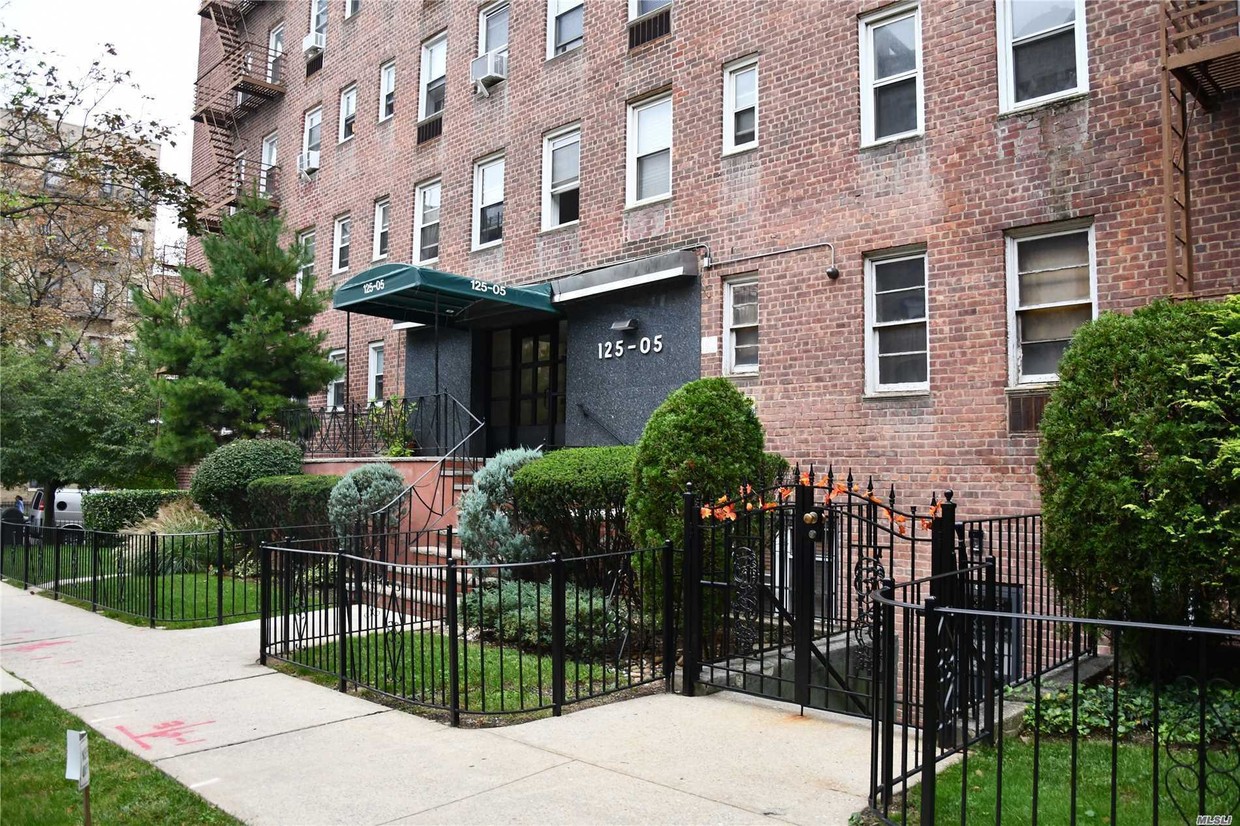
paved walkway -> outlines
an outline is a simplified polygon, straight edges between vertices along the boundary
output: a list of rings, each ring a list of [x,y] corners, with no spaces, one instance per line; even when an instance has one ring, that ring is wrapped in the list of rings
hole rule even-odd
[[[869,764],[869,727],[863,722],[816,712],[802,718],[794,707],[723,693],[697,699],[659,693],[505,728],[458,729],[327,689],[257,665],[257,623],[177,631],[138,629],[0,583],[0,667],[79,716],[106,737],[155,764],[220,807],[251,824],[520,823],[847,823],[849,814],[864,807]],[[19,682],[5,676],[0,690],[22,689]]]

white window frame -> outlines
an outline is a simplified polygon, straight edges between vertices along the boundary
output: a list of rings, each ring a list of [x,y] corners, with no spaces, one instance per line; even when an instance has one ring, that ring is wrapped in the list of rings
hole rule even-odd
[[[375,202],[373,231],[372,260],[382,260],[388,257],[390,250],[390,230],[391,202],[389,197],[384,197]],[[381,242],[383,234],[387,234],[387,250],[381,250]]]
[[[674,188],[674,108],[671,91],[628,105],[628,120],[626,150],[626,208],[630,208],[672,199]],[[640,112],[665,102],[671,107],[666,147],[669,154],[669,175],[668,192],[640,200],[637,199],[637,126]],[[652,154],[665,150],[659,149],[647,154]]]
[[[659,12],[665,7],[672,5],[673,0],[667,0],[662,5],[655,9],[644,14],[646,15],[639,15],[639,0],[628,0],[628,19],[631,22],[639,18],[639,16],[645,16],[652,15]]]
[[[546,135],[543,142],[542,185],[542,230],[545,231],[578,224],[580,219],[580,200],[581,178],[580,161],[581,125],[577,122],[560,128]],[[574,186],[563,186],[553,191],[551,178],[553,150],[571,143],[575,140],[578,145],[578,154],[579,158],[577,179]],[[556,223],[552,223],[553,211],[553,195],[571,191],[575,188],[578,192],[579,205],[578,209],[579,217],[571,221]]]
[[[352,256],[351,245],[351,215],[347,213],[335,218],[333,232],[332,272],[335,274],[348,271]],[[349,261],[341,267],[341,251],[347,246],[349,250]],[[348,236],[346,244],[344,238],[346,231]]]
[[[865,383],[867,395],[902,394],[916,393],[924,394],[929,392],[931,377],[929,265],[928,251],[924,248],[911,249],[905,248],[865,256]],[[881,323],[877,322],[875,265],[887,264],[914,259],[922,261],[924,303],[925,311],[922,319],[905,319]],[[902,326],[919,322],[924,324],[926,332],[926,381],[879,384],[879,330],[888,327]]]
[[[384,399],[376,395],[376,378],[380,375],[386,374],[376,372],[376,353],[380,353],[380,358],[383,358],[384,342],[383,340],[369,342],[368,347],[368,402],[376,402],[381,404]]]
[[[310,228],[297,233],[296,238],[299,245],[304,247],[309,239],[312,249],[312,253],[308,261],[301,264],[295,277],[294,284],[294,295],[299,298],[302,294],[307,275],[313,275],[315,271],[315,258],[317,254],[316,233],[316,228]]]
[[[1091,320],[1098,318],[1097,267],[1094,224],[1091,219],[1079,219],[1066,222],[1039,225],[1012,230],[1005,234],[1008,320],[1009,382],[1011,387],[1054,383],[1058,381],[1058,374],[1022,374],[1021,340],[1018,313],[1024,310],[1079,306],[1089,303],[1091,307]],[[1019,270],[1018,246],[1020,242],[1081,233],[1087,232],[1089,271],[1089,298],[1020,307],[1018,286]]]
[[[139,259],[145,257],[146,247],[146,234],[145,230],[138,228],[131,228],[130,232],[129,257]]]
[[[861,141],[862,147],[874,146],[924,134],[924,98],[922,29],[920,4],[912,2],[897,5],[859,18]],[[873,37],[876,28],[910,17],[914,20],[915,69],[911,71],[879,80],[874,77],[874,58]],[[916,125],[914,129],[876,138],[876,115],[874,103],[875,90],[881,86],[906,81],[913,78],[916,85]]]
[[[328,411],[338,411],[343,409],[345,390],[347,371],[347,351],[343,349],[334,349],[329,351],[327,357],[329,361],[342,367],[346,368],[346,373],[328,383],[326,390],[325,406]]]
[[[328,18],[328,12],[329,4],[324,0],[310,0],[309,7],[309,33],[319,32],[323,34],[325,40]],[[322,13],[321,20],[318,12],[321,8]]]
[[[759,145],[760,111],[760,92],[757,55],[753,55],[725,65],[723,75],[723,154],[727,155],[746,151]],[[754,140],[741,144],[735,144],[735,130],[736,112],[734,79],[736,75],[750,69],[754,71],[755,80],[754,119]]]
[[[584,8],[582,13],[583,17],[582,36],[580,44],[557,54],[556,52],[555,31],[556,22],[560,17],[577,8],[584,6],[584,0],[547,0],[546,59],[549,60],[562,54],[567,54],[583,47],[584,43]]]
[[[479,242],[481,227],[480,213],[483,208],[497,203],[504,204],[505,200],[506,170],[505,157],[503,153],[497,153],[474,162],[474,177],[472,221],[472,243],[471,252],[495,247],[503,243],[502,231],[499,239],[483,243]],[[502,180],[499,200],[483,203],[483,171],[498,164],[503,164]]]
[[[278,132],[273,132],[263,138],[261,144],[259,178],[259,193],[265,196],[274,192],[276,188],[272,179],[278,165]]]
[[[311,122],[312,120],[316,121],[315,125],[319,127],[319,144],[318,149],[313,151],[322,151],[322,106],[317,106],[307,111],[303,118],[303,139],[302,152],[305,153],[312,151],[310,144],[310,135],[313,128]]]
[[[440,243],[442,239],[442,180],[438,178],[420,184],[415,190],[415,231],[413,256],[417,264],[422,265],[436,263],[439,259],[439,255],[425,259],[420,258],[422,250],[422,230],[431,224],[425,222],[423,202],[423,192],[433,187],[439,188],[440,198],[439,215],[434,223],[440,226]]]
[[[338,129],[338,143],[343,143],[353,138],[356,133],[357,105],[358,90],[356,82],[343,89],[340,94]],[[349,135],[345,135],[346,119],[352,116],[352,130]]]
[[[725,375],[754,375],[759,372],[761,360],[761,294],[759,290],[758,320],[751,324],[737,326],[733,324],[733,293],[736,287],[759,284],[758,274],[747,274],[724,280],[723,323],[723,371]],[[752,366],[747,365],[739,366],[735,363],[735,349],[734,332],[738,329],[747,329],[752,327],[759,330],[759,354],[758,365]]]
[[[395,109],[396,74],[396,60],[390,60],[380,66],[380,76],[378,106],[378,122],[384,122],[394,117]],[[386,113],[386,99],[389,93],[393,98],[393,110],[391,114]]]
[[[283,67],[279,64],[284,52],[284,45],[285,25],[281,21],[269,31],[267,61],[265,78],[268,83],[283,82]],[[281,76],[277,79],[276,70],[277,65],[281,67]]]
[[[447,32],[443,31],[423,42],[421,50],[421,60],[419,78],[419,100],[418,117],[419,123],[432,115],[427,114],[427,100],[429,84],[437,80],[442,76],[445,80],[445,94],[444,107],[440,110],[441,114],[446,108],[446,66]],[[444,51],[444,74],[430,77],[432,52],[442,44]]]
[[[996,0],[996,9],[1000,113],[1007,113],[1037,107],[1053,101],[1086,93],[1089,89],[1088,53],[1086,7],[1085,0],[1075,0],[1076,6],[1074,25],[1077,86],[1020,102],[1015,101],[1013,47],[1012,31],[1011,0]],[[1046,36],[1048,32],[1040,32],[1033,36],[1025,37],[1026,41]]]
[[[360,12],[361,0],[343,0],[344,10],[343,19],[348,20],[350,19]]]
[[[508,53],[510,40],[501,47],[488,50],[486,41],[487,23],[489,17],[507,8],[509,17],[509,26],[511,26],[512,18],[512,11],[509,0],[499,0],[499,1],[483,7],[479,9],[478,26],[478,57],[493,52]]]

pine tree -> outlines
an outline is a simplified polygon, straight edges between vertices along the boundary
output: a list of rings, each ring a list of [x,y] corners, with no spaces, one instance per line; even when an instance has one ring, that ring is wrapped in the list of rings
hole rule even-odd
[[[299,246],[282,247],[283,222],[264,200],[249,199],[234,214],[223,219],[220,234],[203,236],[202,245],[210,272],[182,267],[183,292],[154,302],[137,295],[139,345],[161,375],[157,380],[163,420],[155,451],[172,462],[194,463],[224,441],[269,432],[291,399],[303,398],[339,375],[339,368],[327,360],[323,345],[326,332],[308,333],[308,325],[326,306],[329,293],[316,291],[313,275],[307,275],[298,294],[295,284],[305,253]]]

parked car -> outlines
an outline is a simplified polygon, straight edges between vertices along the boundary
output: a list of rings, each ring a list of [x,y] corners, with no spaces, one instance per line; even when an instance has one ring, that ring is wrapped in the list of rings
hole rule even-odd
[[[82,512],[82,495],[91,491],[74,488],[65,488],[56,490],[55,499],[55,508],[56,512],[55,525],[64,531],[64,542],[80,542],[84,537],[84,524]],[[43,489],[34,490],[29,509],[30,534],[35,537],[39,537],[44,520],[45,503]]]

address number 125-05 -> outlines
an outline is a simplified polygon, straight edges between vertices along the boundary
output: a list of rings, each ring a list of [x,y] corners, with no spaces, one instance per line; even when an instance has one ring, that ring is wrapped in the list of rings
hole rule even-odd
[[[599,342],[598,347],[598,359],[622,358],[630,350],[644,355],[653,353],[657,354],[663,351],[663,334],[652,337],[643,337],[636,342],[626,345],[623,340],[619,339],[613,341]]]

